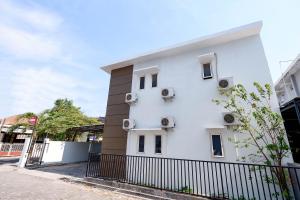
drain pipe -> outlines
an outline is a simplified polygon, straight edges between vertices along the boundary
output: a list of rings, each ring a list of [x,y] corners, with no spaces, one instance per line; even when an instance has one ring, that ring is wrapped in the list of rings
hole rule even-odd
[[[219,79],[218,70],[218,58],[216,53],[214,52],[215,61],[216,71],[216,77],[217,83]]]

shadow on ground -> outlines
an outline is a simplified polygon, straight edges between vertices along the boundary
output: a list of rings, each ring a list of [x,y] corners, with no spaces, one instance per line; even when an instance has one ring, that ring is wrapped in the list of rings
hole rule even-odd
[[[18,161],[19,161],[19,157],[0,157],[0,165],[8,164],[9,165],[17,165]]]
[[[79,163],[69,164],[50,166],[44,166],[40,168],[34,170],[46,172],[59,174],[63,175],[76,177],[78,178],[82,178],[85,176],[87,164],[86,162],[82,163]]]

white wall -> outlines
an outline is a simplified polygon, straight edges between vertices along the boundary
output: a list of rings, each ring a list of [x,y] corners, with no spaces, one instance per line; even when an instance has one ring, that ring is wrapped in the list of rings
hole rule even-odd
[[[219,78],[233,76],[234,84],[241,83],[248,89],[253,89],[253,82],[256,81],[263,84],[268,83],[272,84],[272,81],[262,44],[259,35],[224,44],[205,48],[187,52],[181,54],[134,64],[134,70],[156,66],[159,68],[157,88],[151,88],[151,74],[146,75],[146,83],[144,91],[139,89],[139,77],[133,74],[132,91],[138,94],[138,102],[130,107],[130,118],[135,120],[137,129],[142,128],[156,128],[160,127],[160,119],[164,116],[173,116],[176,121],[176,126],[173,130],[163,133],[163,151],[162,155],[154,155],[154,136],[161,133],[154,131],[129,131],[128,135],[127,154],[134,155],[138,155],[137,150],[137,135],[141,134],[145,135],[145,148],[146,152],[142,155],[206,160],[227,161],[236,161],[237,157],[237,151],[232,143],[227,140],[234,135],[231,131],[218,129],[214,132],[222,134],[225,156],[224,158],[214,158],[211,154],[211,149],[210,134],[206,128],[221,127],[223,124],[222,113],[223,109],[212,102],[212,99],[220,97],[217,88],[216,68],[214,68],[214,75],[213,79],[203,80],[201,65],[197,57],[205,53],[215,52],[217,56],[217,66]],[[161,97],[161,88],[170,87],[174,88],[176,95],[172,102],[165,102]],[[272,102],[278,111],[278,104],[275,95]]]
[[[45,148],[43,159],[42,161],[45,163],[72,163],[76,162],[87,161],[88,157],[89,147],[91,143],[87,142],[75,142],[55,141],[49,141]],[[95,144],[95,143],[92,145],[101,145],[99,144]],[[92,148],[95,149],[99,149],[97,148]]]

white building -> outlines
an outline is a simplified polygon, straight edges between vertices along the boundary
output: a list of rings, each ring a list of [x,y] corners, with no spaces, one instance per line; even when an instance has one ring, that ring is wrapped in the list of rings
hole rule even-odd
[[[273,84],[260,36],[261,21],[250,24],[183,43],[110,64],[102,67],[104,71],[111,74],[110,90],[108,100],[107,112],[103,140],[103,153],[151,156],[192,159],[235,162],[244,150],[235,148],[234,144],[228,141],[229,137],[238,139],[240,135],[230,131],[224,121],[224,110],[211,101],[215,98],[220,98],[218,89],[220,80],[226,79],[230,85],[240,83],[250,90],[254,89],[253,82]],[[127,105],[124,101],[126,92],[132,94],[128,99],[137,100]],[[167,88],[171,97],[166,99],[162,97],[162,90]],[[166,116],[169,121],[170,128],[162,129],[162,123],[167,123]],[[275,110],[279,106],[274,95],[272,103]],[[128,133],[122,130],[122,126],[129,126]],[[130,119],[126,123],[123,119]],[[174,125],[171,124],[174,119]]]
[[[300,53],[291,63],[288,67],[287,69],[277,81],[276,80],[275,87],[276,92],[280,105],[282,105],[294,99],[295,98],[300,96]]]
[[[279,102],[280,106],[281,114],[284,120],[284,123],[293,158],[295,163],[300,163],[300,142],[299,144],[300,136],[300,94],[300,53],[290,64],[287,69],[277,81],[276,80],[275,87],[276,92]]]

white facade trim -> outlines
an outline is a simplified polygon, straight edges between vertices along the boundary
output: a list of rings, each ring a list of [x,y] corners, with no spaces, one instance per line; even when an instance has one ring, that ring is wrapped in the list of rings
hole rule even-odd
[[[242,26],[234,28],[224,31],[209,35],[185,42],[172,46],[166,48],[162,48],[157,50],[146,53],[140,55],[114,62],[110,64],[102,66],[101,69],[110,74],[112,70],[132,65],[139,62],[143,62],[147,60],[156,59],[163,56],[169,56],[184,52],[186,51],[193,50],[210,46],[217,45],[248,37],[259,34],[262,27],[262,21],[259,21]]]

